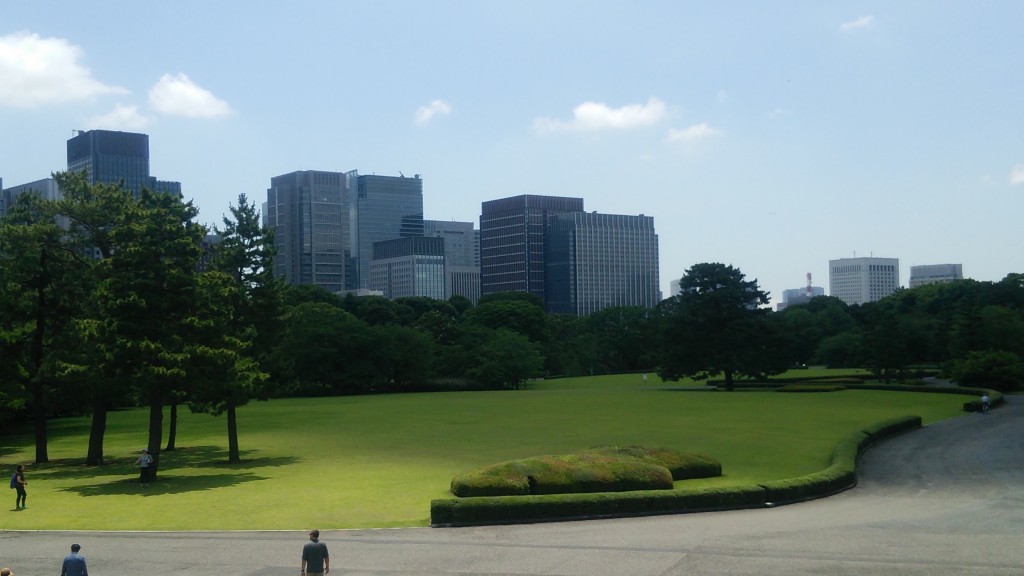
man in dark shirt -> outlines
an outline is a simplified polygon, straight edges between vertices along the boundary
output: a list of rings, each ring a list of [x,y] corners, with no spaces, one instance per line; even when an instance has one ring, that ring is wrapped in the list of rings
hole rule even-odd
[[[61,571],[61,576],[88,576],[88,573],[85,558],[78,553],[81,548],[79,544],[71,544],[71,553],[64,558]]]
[[[319,530],[313,530],[308,533],[310,541],[304,545],[302,553],[300,576],[321,576],[329,573],[329,556],[326,544],[319,542]]]

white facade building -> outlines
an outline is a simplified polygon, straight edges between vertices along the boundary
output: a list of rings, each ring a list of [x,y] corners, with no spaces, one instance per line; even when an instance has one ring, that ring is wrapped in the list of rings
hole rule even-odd
[[[894,293],[899,287],[899,259],[893,258],[860,257],[862,258],[847,258],[829,261],[829,291],[831,296],[839,298],[849,305],[862,304],[875,301]]]
[[[909,287],[914,288],[922,285],[936,283],[946,283],[964,279],[961,264],[938,264],[936,265],[928,265],[910,266],[910,272]]]

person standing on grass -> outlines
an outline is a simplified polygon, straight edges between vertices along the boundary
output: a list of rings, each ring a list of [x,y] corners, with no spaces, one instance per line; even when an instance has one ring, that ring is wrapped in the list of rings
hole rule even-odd
[[[25,487],[28,484],[24,477],[24,465],[18,465],[16,469],[13,485],[17,492],[16,501],[16,510],[22,510],[27,509],[26,501],[27,495]]]
[[[78,553],[81,547],[77,543],[71,545],[71,553],[64,558],[60,576],[88,576],[88,572],[86,564],[85,558]]]
[[[150,478],[149,469],[153,461],[153,457],[149,454],[147,449],[142,449],[139,457],[135,463],[140,467],[140,483],[144,485],[148,484]]]
[[[321,576],[329,573],[329,556],[327,547],[325,543],[319,542],[319,531],[315,529],[309,532],[309,542],[304,545],[301,560],[300,576]]]

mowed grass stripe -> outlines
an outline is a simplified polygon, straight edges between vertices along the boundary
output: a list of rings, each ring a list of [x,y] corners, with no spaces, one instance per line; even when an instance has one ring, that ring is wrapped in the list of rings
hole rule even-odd
[[[252,403],[238,410],[243,463],[227,465],[225,419],[179,411],[178,451],[162,454],[160,480],[147,488],[138,487],[134,459],[146,440],[148,410],[122,410],[110,414],[105,445],[109,463],[101,467],[84,467],[89,418],[55,419],[50,424],[49,465],[28,465],[29,511],[14,512],[13,491],[4,529],[191,530],[341,528],[423,526],[429,522],[429,500],[449,496],[448,486],[455,475],[500,461],[547,454],[565,454],[592,447],[612,445],[662,446],[711,456],[723,462],[723,477],[686,481],[686,485],[711,486],[749,483],[796,476],[824,469],[839,438],[870,423],[908,414],[920,414],[926,423],[960,414],[962,398],[950,395],[849,390],[835,393],[781,394],[766,391],[725,393],[668,387],[652,379],[643,386],[639,374],[591,379],[569,379],[518,391],[417,394],[278,400]],[[6,470],[31,461],[34,451],[29,433],[5,437],[0,462]]]

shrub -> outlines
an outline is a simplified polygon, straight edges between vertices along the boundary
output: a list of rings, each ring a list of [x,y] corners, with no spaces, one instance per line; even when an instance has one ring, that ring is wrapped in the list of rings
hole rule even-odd
[[[787,385],[777,389],[778,392],[794,392],[798,393],[807,392],[835,392],[845,390],[844,386],[832,384],[815,384],[809,383],[807,384],[797,384]]]
[[[544,456],[503,462],[456,477],[451,482],[451,492],[459,497],[611,492],[660,489],[669,490],[673,488],[673,480],[721,475],[721,464],[710,458],[661,448],[625,447],[612,447],[589,450],[562,456]]]

